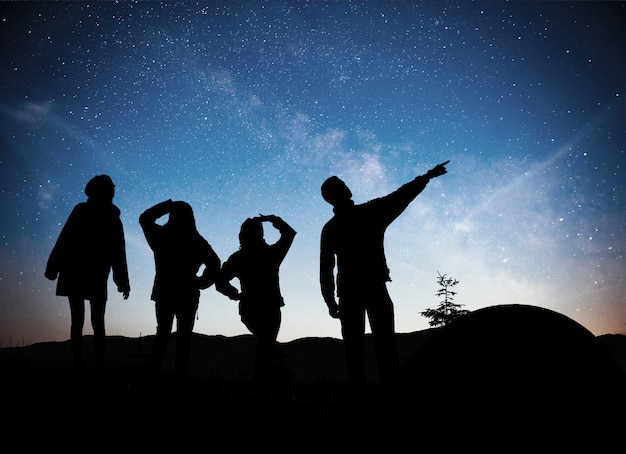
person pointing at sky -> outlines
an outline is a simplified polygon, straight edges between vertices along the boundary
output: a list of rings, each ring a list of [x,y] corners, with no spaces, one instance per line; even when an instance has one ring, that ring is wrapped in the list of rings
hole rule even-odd
[[[430,180],[446,173],[447,161],[436,166],[423,175],[417,177],[386,196],[360,204],[355,204],[349,187],[338,176],[332,176],[325,180],[321,187],[322,197],[333,206],[334,215],[324,226],[321,233],[320,252],[320,282],[322,295],[332,317],[340,319],[345,348],[346,360],[350,385],[359,395],[365,387],[364,356],[365,316],[367,312],[373,338],[380,381],[385,389],[391,387],[399,374],[399,362],[397,353],[393,304],[385,283],[391,280],[384,252],[384,235],[387,228],[425,188]],[[335,266],[337,270],[335,283]]]

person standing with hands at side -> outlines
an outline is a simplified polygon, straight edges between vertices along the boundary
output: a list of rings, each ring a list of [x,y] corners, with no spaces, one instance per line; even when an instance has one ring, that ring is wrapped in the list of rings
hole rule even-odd
[[[109,175],[97,175],[88,182],[84,191],[88,200],[76,205],[64,225],[48,259],[45,273],[46,279],[57,280],[56,295],[68,297],[71,315],[70,343],[77,368],[82,371],[84,367],[83,348],[83,332],[85,313],[85,300],[89,300],[91,311],[91,322],[93,330],[95,366],[96,371],[101,371],[104,362],[106,338],[105,325],[105,311],[108,294],[107,289],[109,273],[113,270],[113,280],[125,300],[129,298],[130,288],[126,256],[124,232],[119,208],[113,204],[115,186]]]
[[[183,201],[174,201],[170,199],[150,207],[140,215],[139,221],[147,241],[154,253],[155,267],[155,275],[151,298],[155,303],[157,330],[153,345],[151,365],[153,372],[158,372],[163,361],[169,341],[175,316],[177,321],[175,371],[179,378],[187,377],[192,334],[196,312],[198,308],[201,289],[209,288],[214,283],[220,268],[221,261],[210,245],[197,230],[192,206]],[[156,220],[168,214],[168,221],[160,226]],[[197,276],[203,266],[202,274]]]
[[[284,304],[279,282],[279,268],[292,244],[296,234],[295,230],[280,217],[273,215],[259,215],[261,216],[246,219],[241,225],[239,237],[240,249],[232,254],[223,265],[215,289],[232,299],[239,302],[239,313],[242,321],[253,335],[257,338],[256,356],[253,371],[253,380],[260,390],[265,389],[270,383],[271,362],[277,337],[281,323],[281,308]],[[280,237],[276,243],[268,245],[264,239],[263,222],[267,222],[280,232]],[[235,278],[239,279],[240,291],[229,282]]]
[[[372,332],[380,382],[388,392],[398,377],[400,371],[396,343],[393,305],[385,283],[391,280],[384,252],[384,235],[387,228],[424,189],[430,180],[446,173],[446,161],[387,195],[361,204],[355,204],[349,187],[336,176],[329,177],[321,186],[322,197],[333,206],[334,215],[324,226],[321,233],[320,250],[320,282],[322,295],[331,316],[340,319],[350,385],[358,396],[365,388],[364,353],[365,314],[367,314]]]

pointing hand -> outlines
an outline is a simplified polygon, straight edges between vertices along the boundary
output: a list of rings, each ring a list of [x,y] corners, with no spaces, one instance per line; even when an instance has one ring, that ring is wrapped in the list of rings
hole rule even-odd
[[[434,178],[445,174],[447,171],[445,167],[450,161],[449,160],[439,164],[427,172],[427,176],[430,178]]]

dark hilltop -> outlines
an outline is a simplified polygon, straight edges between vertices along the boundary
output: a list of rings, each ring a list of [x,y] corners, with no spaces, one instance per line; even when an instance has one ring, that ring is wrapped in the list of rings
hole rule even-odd
[[[256,339],[250,335],[231,337],[194,334],[189,379],[177,379],[172,368],[176,337],[170,345],[162,373],[157,378],[147,373],[153,336],[130,338],[113,336],[108,339],[106,369],[100,374],[74,372],[69,341],[0,349],[0,366],[3,395],[2,414],[5,442],[14,437],[24,447],[40,444],[66,446],[79,440],[94,440],[105,449],[114,449],[123,440],[124,449],[169,446],[183,448],[223,441],[235,448],[285,447],[288,440],[298,440],[294,449],[366,447],[382,443],[389,447],[426,446],[471,447],[541,445],[555,449],[588,446],[594,450],[617,441],[625,422],[626,335],[607,335],[596,337],[576,323],[557,313],[529,306],[506,305],[475,311],[446,327],[396,335],[403,375],[392,395],[384,395],[378,387],[372,339],[367,337],[366,356],[369,385],[367,395],[355,398],[347,387],[342,340],[331,338],[304,338],[279,344],[273,366],[275,387],[260,394],[253,387],[250,375]],[[92,337],[86,337],[88,351]]]

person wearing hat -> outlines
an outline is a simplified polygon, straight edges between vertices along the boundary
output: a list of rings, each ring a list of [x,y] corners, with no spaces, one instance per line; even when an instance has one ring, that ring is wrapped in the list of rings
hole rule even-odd
[[[104,362],[106,337],[105,326],[105,314],[108,279],[112,270],[113,280],[124,299],[128,299],[130,290],[123,225],[121,221],[119,208],[113,204],[115,189],[112,179],[107,175],[99,175],[92,178],[87,184],[84,191],[88,201],[78,203],[73,209],[61,231],[48,259],[45,271],[45,277],[51,280],[57,280],[56,295],[68,297],[71,317],[70,342],[76,365],[80,371],[84,368],[83,347],[83,330],[85,314],[85,300],[90,301],[91,315],[91,323],[93,330],[95,369],[101,371]]]

